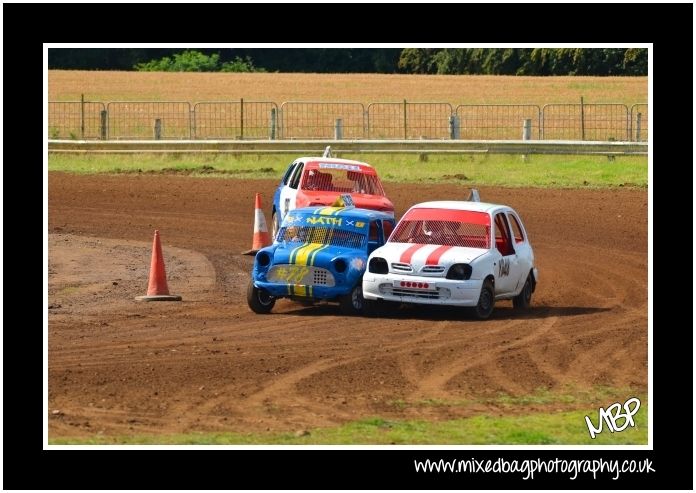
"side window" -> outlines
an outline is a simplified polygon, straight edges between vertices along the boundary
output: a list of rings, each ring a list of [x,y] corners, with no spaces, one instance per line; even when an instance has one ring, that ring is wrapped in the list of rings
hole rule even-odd
[[[288,185],[289,180],[296,166],[296,163],[291,163],[291,164],[288,168],[282,180],[283,185]]]
[[[512,243],[505,213],[498,213],[495,217],[495,237],[496,247],[503,256],[511,255],[515,253]]]
[[[368,254],[372,252],[382,244],[380,240],[382,232],[382,223],[378,220],[373,220],[375,221],[370,221],[368,237]]]
[[[298,164],[295,169],[295,171],[290,181],[289,187],[293,189],[297,189],[298,188],[304,165],[302,163],[298,163]]]
[[[522,229],[515,215],[511,213],[507,213],[510,220],[510,225],[512,230],[512,234],[516,243],[521,243],[525,241],[522,231]]]
[[[379,241],[379,231],[377,221],[371,221],[369,227],[369,236],[368,241],[372,242],[375,241]]]
[[[391,234],[394,228],[394,224],[391,221],[385,220],[383,222],[384,239],[385,243]]]

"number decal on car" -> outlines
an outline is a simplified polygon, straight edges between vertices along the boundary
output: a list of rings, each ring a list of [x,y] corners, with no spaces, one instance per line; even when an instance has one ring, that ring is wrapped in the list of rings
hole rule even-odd
[[[509,259],[504,258],[500,260],[499,267],[499,277],[504,277],[509,275],[509,268],[510,266]]]

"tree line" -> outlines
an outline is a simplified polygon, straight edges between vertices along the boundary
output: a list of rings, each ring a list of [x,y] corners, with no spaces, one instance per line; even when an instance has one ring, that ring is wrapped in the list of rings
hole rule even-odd
[[[49,48],[48,69],[181,71],[286,72],[349,73],[474,74],[517,75],[648,75],[648,54],[646,48],[386,48],[227,48],[213,49],[205,48],[188,50],[183,48]]]

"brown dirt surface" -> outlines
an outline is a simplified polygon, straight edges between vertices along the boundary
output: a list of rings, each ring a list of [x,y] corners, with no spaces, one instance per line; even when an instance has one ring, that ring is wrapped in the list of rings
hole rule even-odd
[[[540,271],[540,281],[529,312],[513,311],[510,302],[500,302],[491,320],[479,323],[457,309],[407,308],[381,319],[343,317],[332,303],[309,307],[281,299],[269,316],[251,313],[244,298],[253,258],[238,254],[251,246],[254,192],[262,192],[268,220],[275,180],[242,180],[161,175],[75,175],[51,172],[49,176],[49,306],[48,325],[49,357],[48,388],[49,438],[205,431],[288,431],[333,425],[368,417],[440,420],[485,413],[493,415],[573,408],[573,404],[499,406],[490,396],[524,396],[541,389],[562,392],[569,388],[591,390],[596,387],[647,389],[647,190],[639,189],[572,190],[481,188],[485,200],[512,205],[526,222]],[[184,296],[181,303],[137,303],[132,298],[145,294],[153,229],[160,229],[171,293]],[[418,201],[464,198],[469,189],[457,184],[386,184],[399,216]],[[436,401],[444,405],[418,405]],[[472,405],[446,405],[466,401]]]
[[[648,102],[648,77],[627,77],[551,76],[536,77],[528,76],[374,74],[243,73],[185,73],[49,70],[48,75],[49,101],[79,101],[82,93],[88,101],[138,100],[143,101],[226,101],[239,99],[275,102],[280,105],[283,101],[311,101],[390,102],[402,100],[448,102],[452,104],[520,104],[579,103],[580,95],[584,96],[586,103],[622,103],[629,105]]]

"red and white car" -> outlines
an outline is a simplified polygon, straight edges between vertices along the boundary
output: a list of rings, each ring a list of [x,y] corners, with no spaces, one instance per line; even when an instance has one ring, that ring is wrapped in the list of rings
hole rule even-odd
[[[472,307],[478,319],[487,319],[492,314],[496,300],[512,299],[515,308],[527,308],[538,281],[538,271],[534,264],[534,256],[528,235],[519,216],[512,208],[502,205],[469,201],[437,201],[421,203],[411,207],[401,219],[385,245],[375,250],[368,259],[368,268],[363,278],[363,295],[366,300],[374,302],[371,310],[378,312],[380,302],[415,303]]]
[[[274,195],[272,214],[273,237],[275,238],[280,225],[286,214],[296,208],[321,205],[330,206],[343,194],[350,194],[355,207],[379,211],[394,215],[394,205],[386,196],[380,180],[375,169],[367,163],[357,161],[327,157],[301,157],[291,163],[284,175]]]

